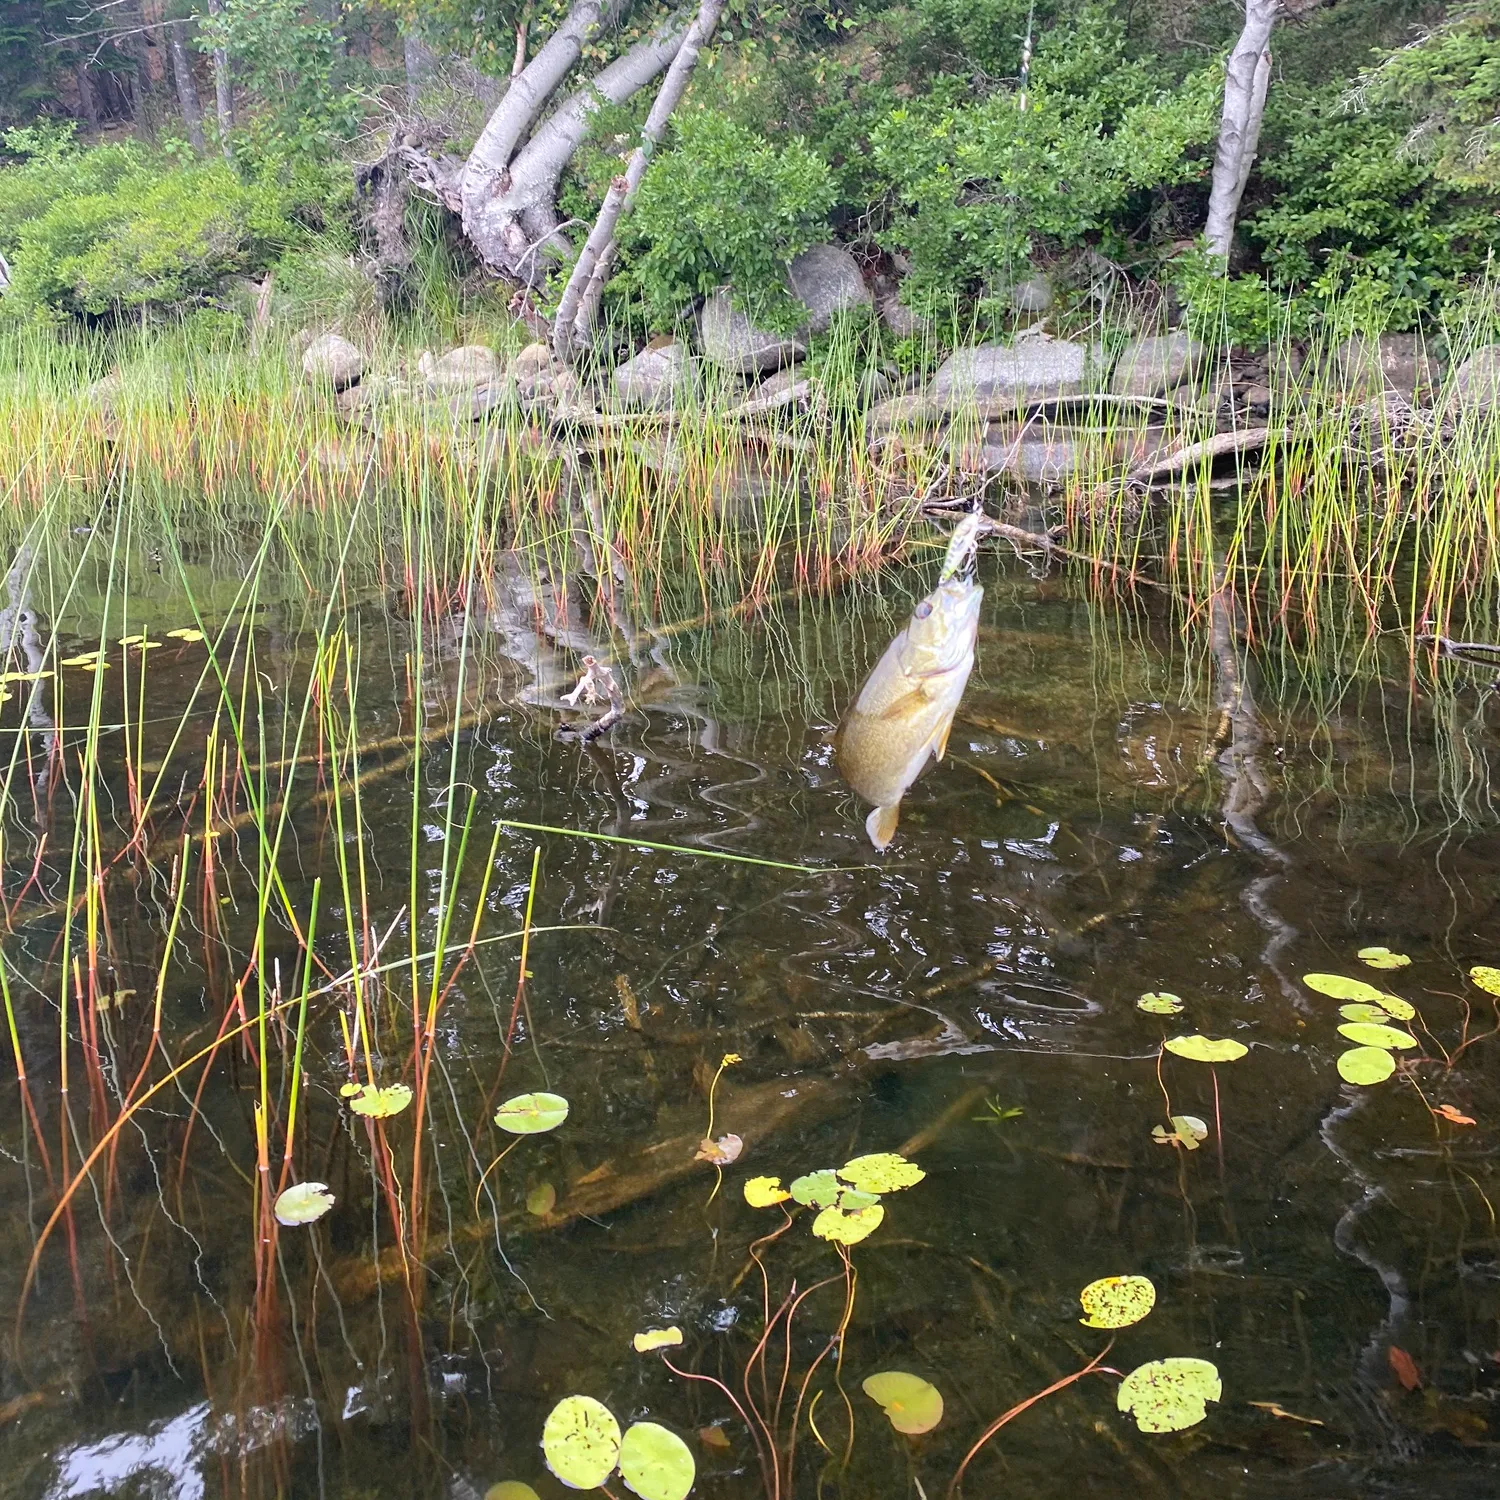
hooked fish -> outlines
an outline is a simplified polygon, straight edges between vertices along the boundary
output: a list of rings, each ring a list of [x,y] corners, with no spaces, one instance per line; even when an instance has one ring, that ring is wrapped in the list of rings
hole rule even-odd
[[[986,518],[976,513],[964,519],[953,534],[938,585],[918,606],[867,678],[838,733],[836,752],[839,772],[858,795],[875,805],[865,822],[867,832],[877,851],[887,848],[897,827],[901,799],[931,757],[941,760],[972,666],[983,590],[972,578],[972,566]]]

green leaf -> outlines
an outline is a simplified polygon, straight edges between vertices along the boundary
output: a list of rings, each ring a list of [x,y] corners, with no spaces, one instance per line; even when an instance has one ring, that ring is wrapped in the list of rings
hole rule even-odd
[[[333,1207],[336,1200],[326,1184],[317,1182],[303,1182],[287,1189],[278,1196],[273,1206],[275,1217],[284,1226],[297,1226],[313,1223],[322,1217]]]
[[[1205,1418],[1207,1401],[1219,1402],[1222,1395],[1222,1384],[1216,1367],[1208,1361],[1186,1357],[1173,1357],[1142,1364],[1125,1377],[1117,1392],[1118,1409],[1133,1415],[1140,1431],[1156,1433],[1176,1432],[1197,1424]]]
[[[564,1398],[555,1405],[544,1423],[542,1445],[548,1468],[567,1487],[583,1490],[598,1488],[616,1467],[621,1451],[621,1432],[616,1419],[602,1403],[588,1396],[574,1395]]]
[[[1469,971],[1469,978],[1477,986],[1491,995],[1500,996],[1500,968],[1485,965],[1473,966]]]
[[[772,1206],[786,1201],[791,1195],[782,1188],[780,1177],[768,1176],[751,1178],[744,1184],[743,1195],[748,1205],[754,1208],[762,1208]]]
[[[848,1213],[872,1207],[880,1202],[880,1195],[851,1189],[846,1189],[840,1193],[836,1206]]]
[[[1303,981],[1310,989],[1340,1001],[1380,1003],[1382,999],[1382,991],[1365,981],[1328,973],[1310,973],[1303,976]]]
[[[365,1084],[350,1102],[351,1110],[363,1116],[376,1119],[388,1118],[400,1113],[407,1108],[412,1099],[412,1090],[404,1084],[389,1085],[383,1088]]]
[[[1183,1035],[1166,1041],[1164,1045],[1167,1051],[1187,1059],[1208,1063],[1229,1062],[1243,1057],[1249,1050],[1244,1044],[1228,1039],[1213,1039],[1200,1035]]]
[[[868,1193],[881,1194],[905,1189],[922,1181],[927,1175],[919,1166],[896,1153],[877,1153],[856,1157],[837,1170],[837,1175],[857,1190]]]
[[[1369,1022],[1377,1024],[1384,1024],[1393,1018],[1393,1014],[1381,1006],[1367,1003],[1355,1003],[1341,1006],[1339,1013],[1345,1020],[1356,1022]]]
[[[832,1207],[837,1201],[843,1187],[832,1169],[822,1169],[795,1179],[790,1186],[791,1197],[802,1205],[821,1209]]]
[[[916,1375],[900,1371],[886,1371],[871,1375],[862,1382],[862,1391],[882,1407],[894,1430],[910,1435],[924,1434],[936,1427],[942,1419],[944,1407],[942,1395],[930,1382]]]
[[[1148,1278],[1137,1274],[1102,1278],[1091,1283],[1080,1292],[1079,1297],[1085,1316],[1079,1320],[1085,1326],[1104,1329],[1118,1329],[1133,1325],[1146,1317],[1155,1305],[1156,1289]]]
[[[569,1102],[561,1096],[546,1092],[534,1092],[513,1097],[500,1105],[494,1117],[494,1124],[507,1132],[519,1135],[546,1133],[559,1127],[568,1118]]]
[[[1405,1000],[1392,994],[1382,994],[1379,1003],[1391,1016],[1399,1020],[1408,1021],[1414,1018],[1416,1014],[1415,1007]]]
[[[549,1182],[542,1182],[531,1188],[526,1197],[525,1206],[528,1213],[535,1217],[545,1218],[555,1206],[557,1198],[555,1187]]]
[[[1407,1032],[1388,1026],[1364,1022],[1350,1022],[1338,1027],[1339,1034],[1361,1047],[1390,1048],[1404,1050],[1418,1047],[1418,1041]]]
[[[812,1226],[814,1236],[833,1242],[851,1246],[860,1242],[878,1228],[884,1217],[884,1206],[877,1205],[848,1212],[836,1207],[827,1208],[818,1214]]]
[[[695,1477],[695,1463],[690,1451],[681,1438],[667,1428],[651,1422],[636,1422],[627,1430],[619,1451],[619,1467],[626,1486],[642,1500],[684,1500],[691,1490]]]
[[[1208,1134],[1207,1124],[1197,1116],[1175,1115],[1170,1117],[1172,1127],[1170,1131],[1159,1125],[1153,1127],[1152,1136],[1160,1143],[1165,1144],[1174,1142],[1189,1150],[1196,1150]]]
[[[1136,1008],[1146,1013],[1162,1015],[1173,1015],[1181,1013],[1184,1008],[1184,1003],[1177,995],[1167,992],[1147,992],[1136,1001]]]
[[[1337,1065],[1340,1075],[1346,1082],[1357,1085],[1373,1085],[1384,1081],[1390,1077],[1395,1070],[1395,1063],[1390,1053],[1382,1048],[1361,1046],[1343,1052],[1338,1058]]]
[[[484,1500],[541,1500],[536,1491],[529,1485],[519,1481],[503,1481],[491,1486],[485,1493]]]
[[[1411,959],[1406,955],[1394,952],[1385,946],[1372,946],[1358,950],[1357,957],[1372,968],[1383,970],[1397,969],[1410,965]]]

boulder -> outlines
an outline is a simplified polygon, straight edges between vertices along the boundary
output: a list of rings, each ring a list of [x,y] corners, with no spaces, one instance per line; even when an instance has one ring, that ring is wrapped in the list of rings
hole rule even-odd
[[[1488,410],[1500,405],[1500,344],[1492,344],[1479,349],[1458,367],[1454,375],[1451,400],[1459,407],[1475,410]]]
[[[867,430],[871,435],[891,432],[900,429],[926,428],[937,424],[942,418],[942,409],[928,396],[918,391],[888,398],[873,406],[866,415]]]
[[[770,376],[747,392],[747,399],[727,412],[726,416],[743,417],[759,415],[805,404],[810,401],[815,393],[815,383],[805,377],[799,364],[792,364]]]
[[[711,294],[705,302],[699,317],[699,341],[704,358],[723,369],[744,374],[772,371],[808,351],[803,336],[778,334],[756,328],[745,315],[733,307],[729,290],[724,288]]]
[[[933,400],[952,411],[983,401],[990,403],[1013,403],[1017,408],[1038,401],[1075,395],[1083,389],[1088,350],[1082,345],[1045,337],[1019,339],[1013,344],[980,345],[956,350],[938,371],[929,390]]]
[[[899,300],[899,296],[893,289],[878,300],[877,311],[881,320],[889,331],[898,338],[910,338],[919,337],[927,331],[929,325],[926,319]]]
[[[1174,390],[1197,373],[1205,354],[1203,346],[1183,331],[1135,340],[1122,352],[1109,387],[1115,395],[1142,398],[1151,398],[1165,395]]]
[[[841,245],[823,244],[811,247],[793,259],[788,269],[788,278],[792,292],[808,309],[807,331],[817,335],[828,330],[836,314],[873,306],[874,299],[852,254]]]
[[[1358,400],[1369,400],[1393,391],[1412,405],[1429,397],[1440,379],[1437,362],[1429,356],[1420,337],[1414,333],[1392,334],[1387,333],[1374,340],[1358,335],[1345,340],[1335,349],[1335,360],[1341,384],[1350,396]]]
[[[418,363],[418,370],[431,388],[447,390],[473,389],[494,380],[500,373],[499,363],[493,351],[482,345],[466,345],[451,350],[436,359],[425,352]]]
[[[624,405],[651,410],[669,410],[675,405],[677,396],[691,382],[692,364],[690,353],[682,343],[673,342],[660,347],[646,349],[620,365],[613,372],[612,383],[616,395]]]
[[[1039,274],[1025,278],[1011,285],[1007,293],[1012,307],[1020,313],[1040,314],[1049,310],[1053,303],[1055,295],[1051,282],[1047,277]]]
[[[313,339],[302,353],[302,368],[305,376],[315,384],[327,386],[338,392],[358,382],[364,370],[364,357],[357,347],[336,333],[326,333]]]

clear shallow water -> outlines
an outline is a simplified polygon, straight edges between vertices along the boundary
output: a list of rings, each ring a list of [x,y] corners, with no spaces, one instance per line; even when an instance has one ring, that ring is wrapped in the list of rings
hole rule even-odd
[[[555,734],[584,649],[606,650],[598,612],[576,607],[561,626],[532,579],[499,575],[472,619],[424,623],[422,688],[411,689],[418,628],[373,584],[339,605],[357,662],[366,925],[395,957],[428,947],[443,909],[460,946],[472,927],[496,819],[542,823],[810,867],[796,870],[502,829],[485,891],[484,936],[441,1005],[424,1130],[425,1236],[403,1270],[378,1138],[346,1110],[340,994],[309,1007],[296,1176],[328,1182],[339,1201],[316,1228],[280,1232],[273,1300],[255,1292],[255,1061],[229,1045],[201,1086],[196,1068],[135,1115],[75,1202],[75,1275],[62,1227],[48,1245],[0,1391],[5,1494],[470,1496],[511,1477],[558,1496],[536,1446],[551,1404],[577,1390],[688,1436],[704,1496],[762,1493],[754,1448],[723,1394],[631,1352],[634,1331],[675,1321],[685,1332],[679,1367],[739,1384],[765,1315],[749,1244],[782,1221],[744,1205],[742,1183],[908,1146],[927,1172],[853,1255],[859,1286],[841,1352],[845,1408],[826,1357],[807,1392],[826,1453],[804,1419],[790,1495],[937,1496],[988,1421],[1097,1354],[1105,1337],[1078,1325],[1077,1291],[1098,1276],[1139,1271],[1157,1284],[1156,1311],[1117,1340],[1114,1367],[1178,1353],[1216,1362],[1225,1397],[1187,1434],[1149,1438],[1115,1409],[1113,1378],[1092,1376],[1017,1417],[971,1466],[967,1495],[1491,1495],[1500,1432],[1500,1240],[1495,1221],[1496,1042],[1478,1042],[1449,1073],[1438,1050],[1496,1020],[1463,972],[1500,956],[1496,829],[1486,812],[1496,718],[1481,675],[1411,683],[1404,660],[1377,660],[1352,684],[1297,678],[1278,657],[1258,663],[1268,737],[1259,851],[1225,835],[1208,668],[1164,621],[1084,604],[1074,587],[988,563],[977,664],[948,754],[909,794],[892,851],[876,857],[832,762],[831,729],[928,576],[898,572],[871,590],[675,631],[617,614],[615,643],[637,710],[592,746]],[[39,813],[25,775],[13,781],[5,892],[18,909],[4,947],[39,1130],[56,1170],[98,1141],[146,1055],[155,980],[174,910],[171,853],[120,861],[110,877],[107,987],[136,993],[71,1042],[70,1117],[61,1110],[57,972],[66,851],[80,822],[62,791]],[[163,991],[163,1046],[174,1062],[211,1043],[255,941],[257,844],[230,826],[217,839],[212,895],[195,875]],[[1437,1124],[1410,1082],[1353,1092],[1336,1077],[1338,1007],[1298,983],[1310,969],[1368,975],[1353,954],[1372,942],[1412,955],[1392,986],[1419,1006],[1433,1033],[1412,1082],[1477,1125]],[[323,878],[316,951],[333,974],[349,963],[328,778],[310,765],[293,781],[265,952],[291,987],[314,878]],[[207,712],[180,719],[205,660],[194,642],[152,653],[144,713],[124,671],[105,675],[101,719],[133,724],[132,763],[167,761],[155,834],[167,850],[201,777]],[[268,762],[291,748],[321,606],[288,582],[266,590],[254,632]],[[789,1345],[792,1393],[842,1317],[843,1269],[802,1219],[764,1252],[772,1298],[836,1277],[801,1305]],[[56,1201],[12,1079],[0,1170],[6,1244],[0,1305],[16,1304],[34,1237]],[[1160,1069],[1173,1106],[1223,1129],[1192,1155],[1156,1144],[1161,1038],[1193,1030],[1246,1042],[1250,1056],[1216,1072],[1176,1059]],[[921,1372],[945,1394],[945,1422],[916,1442],[895,1436],[858,1383],[887,1367]],[[519,1142],[474,1204],[478,1175],[505,1143],[487,1121],[498,1098],[545,1086],[572,1101],[563,1129]],[[411,973],[396,966],[375,989],[373,1050],[382,1081],[413,1080]],[[728,1052],[714,1123],[747,1143],[715,1197],[713,1169],[692,1161],[714,1069]],[[124,730],[101,739],[101,828],[129,827]],[[133,582],[132,627],[184,620],[175,584],[148,563]],[[521,922],[539,846],[529,980],[505,1072]],[[410,1212],[412,1111],[384,1125],[399,1212]],[[290,1036],[272,1023],[270,1092],[284,1120]],[[457,879],[442,864],[473,789],[469,858]],[[1180,1024],[1135,1010],[1146,989],[1184,997]],[[77,602],[37,613],[63,635],[95,627]],[[81,722],[93,677],[66,678],[63,724]],[[1409,1353],[1423,1384],[1406,1392],[1389,1362],[1391,1345]],[[409,755],[419,698],[427,726],[463,722]],[[546,1221],[524,1204],[545,1183],[558,1195]],[[235,583],[211,558],[202,580]]]

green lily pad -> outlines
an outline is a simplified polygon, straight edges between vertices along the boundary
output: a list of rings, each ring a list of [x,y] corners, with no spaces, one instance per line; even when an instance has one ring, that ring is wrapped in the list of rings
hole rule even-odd
[[[795,1179],[790,1185],[790,1196],[801,1205],[822,1209],[831,1208],[836,1202],[844,1188],[832,1169],[822,1169]]]
[[[840,1193],[836,1206],[848,1213],[872,1207],[881,1202],[878,1194],[863,1192],[852,1189],[846,1189]]]
[[[546,1133],[559,1127],[568,1118],[569,1102],[561,1096],[546,1092],[534,1092],[513,1097],[500,1105],[494,1117],[494,1124],[507,1132],[519,1135]]]
[[[743,1195],[748,1205],[754,1208],[763,1208],[787,1201],[791,1195],[782,1187],[780,1177],[762,1176],[748,1180],[743,1186]]]
[[[874,1206],[847,1212],[839,1207],[826,1208],[816,1216],[811,1230],[815,1236],[836,1243],[852,1246],[869,1236],[883,1221],[884,1207],[878,1203]]]
[[[1500,996],[1500,968],[1485,965],[1473,966],[1469,971],[1469,978],[1478,987],[1490,994]]]
[[[1184,1002],[1176,995],[1169,992],[1147,992],[1136,1001],[1136,1008],[1145,1013],[1163,1015],[1173,1015],[1181,1013],[1184,1008]]]
[[[1198,1117],[1174,1114],[1171,1118],[1171,1131],[1160,1125],[1153,1127],[1152,1137],[1162,1144],[1174,1142],[1189,1150],[1196,1150],[1208,1134],[1207,1124]]]
[[[1405,1031],[1389,1026],[1364,1022],[1350,1022],[1338,1027],[1339,1034],[1362,1047],[1389,1048],[1404,1050],[1418,1047],[1418,1040]]]
[[[503,1481],[489,1487],[485,1493],[484,1500],[541,1500],[534,1488],[522,1481]]]
[[[1328,973],[1310,973],[1303,976],[1303,981],[1310,989],[1340,1001],[1381,1003],[1382,991],[1365,981]]]
[[[1118,1409],[1133,1415],[1140,1431],[1156,1433],[1169,1433],[1183,1430],[1205,1419],[1207,1401],[1219,1402],[1222,1395],[1222,1383],[1216,1367],[1208,1361],[1186,1357],[1171,1357],[1141,1365],[1125,1377],[1117,1392]]]
[[[621,1449],[621,1432],[616,1419],[602,1403],[588,1396],[572,1395],[560,1400],[548,1415],[543,1427],[542,1446],[548,1468],[565,1486],[581,1490],[597,1489],[617,1466]]]
[[[619,1466],[625,1485],[642,1500],[685,1500],[692,1487],[696,1472],[693,1456],[684,1441],[667,1428],[651,1422],[636,1422],[626,1431],[619,1452]]]
[[[1079,1321],[1086,1326],[1104,1329],[1118,1329],[1133,1325],[1146,1317],[1155,1305],[1156,1289],[1148,1278],[1137,1274],[1102,1278],[1091,1283],[1080,1292],[1079,1299],[1086,1315]]]
[[[1409,956],[1395,952],[1384,946],[1369,946],[1358,951],[1357,957],[1372,968],[1383,970],[1398,969],[1409,965],[1411,961]]]
[[[1228,1039],[1213,1039],[1200,1035],[1184,1035],[1167,1040],[1164,1045],[1167,1051],[1187,1059],[1208,1063],[1229,1062],[1243,1057],[1249,1050],[1244,1044]]]
[[[322,1217],[333,1207],[336,1200],[326,1184],[318,1182],[303,1182],[287,1189],[276,1198],[273,1211],[278,1222],[286,1226],[297,1226],[313,1223]]]
[[[1393,1018],[1407,1022],[1416,1016],[1415,1007],[1400,997],[1390,994],[1382,994],[1379,1003]]]
[[[352,1112],[374,1119],[388,1118],[400,1113],[407,1108],[413,1097],[411,1089],[402,1083],[382,1087],[367,1084],[349,1101]]]
[[[1348,1083],[1367,1086],[1377,1084],[1389,1078],[1395,1070],[1395,1063],[1389,1051],[1378,1047],[1359,1046],[1342,1053],[1337,1060],[1338,1073]]]
[[[1341,1005],[1339,1015],[1350,1022],[1368,1022],[1382,1025],[1393,1018],[1393,1014],[1379,1005],[1363,1003]]]
[[[856,1157],[837,1170],[837,1176],[859,1191],[878,1195],[908,1188],[923,1180],[927,1174],[919,1166],[896,1153],[877,1153]]]
[[[942,1419],[944,1407],[942,1395],[930,1382],[918,1376],[902,1371],[884,1371],[869,1376],[861,1383],[865,1394],[881,1406],[894,1429],[907,1435],[918,1435],[933,1430]]]
[[[543,1218],[552,1212],[557,1200],[556,1188],[549,1182],[543,1182],[534,1186],[528,1191],[525,1202],[526,1211],[535,1217]]]

